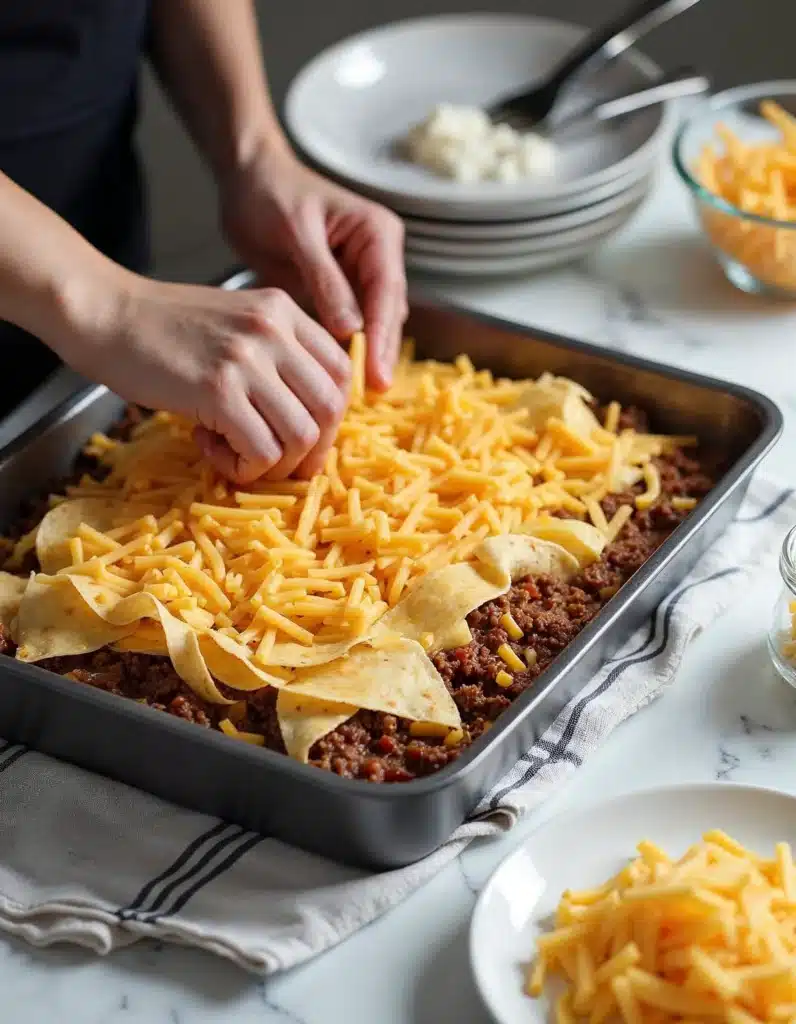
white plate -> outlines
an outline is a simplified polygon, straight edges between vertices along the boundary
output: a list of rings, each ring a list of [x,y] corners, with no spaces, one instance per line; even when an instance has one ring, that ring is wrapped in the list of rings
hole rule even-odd
[[[588,254],[598,244],[594,242],[587,244],[583,244],[553,249],[545,252],[512,257],[499,257],[463,260],[458,258],[406,252],[405,263],[408,270],[452,278],[491,277],[503,277],[524,274],[546,270],[579,260]]]
[[[479,206],[448,205],[444,207],[435,204],[413,201],[409,198],[386,197],[343,179],[342,183],[375,200],[390,206],[401,215],[445,220],[464,223],[490,221],[495,223],[525,221],[545,216],[563,214],[619,195],[653,173],[658,163],[656,153],[620,177],[584,191],[535,201],[531,205],[527,201],[513,202],[505,201],[500,207],[484,213]]]
[[[502,277],[545,270],[582,259],[600,246],[623,225],[610,225],[592,238],[569,245],[559,245],[540,251],[511,256],[451,256],[405,251],[405,261],[407,269],[450,277]]]
[[[403,212],[448,218],[501,219],[507,209],[531,212],[537,204],[572,196],[606,185],[654,158],[671,114],[661,107],[649,108],[617,122],[595,126],[593,132],[561,147],[553,175],[541,175],[513,184],[489,182],[466,184],[447,181],[395,157],[394,142],[441,101],[485,105],[542,77],[582,36],[585,30],[567,23],[533,16],[477,15],[443,16],[404,21],[363,33],[326,50],[301,71],[289,89],[285,109],[286,124],[295,142],[314,163]],[[644,57],[631,51],[621,56],[578,91],[578,102],[647,84],[660,70]]]
[[[550,821],[536,832],[499,867],[482,892],[473,915],[470,937],[471,962],[477,985],[495,1020],[501,1024],[547,1024],[550,1008],[544,999],[534,1000],[522,995],[523,967],[532,957],[541,922],[551,915],[563,890],[585,888],[601,883],[622,867],[642,838],[649,838],[673,854],[681,854],[710,828],[720,828],[758,852],[772,854],[776,841],[793,840],[796,833],[796,798],[774,790],[728,783],[705,783],[636,792]]]
[[[513,222],[463,223],[424,219],[407,216],[403,218],[407,236],[472,242],[524,239],[546,235],[594,222],[634,204],[646,195],[652,184],[652,176],[647,175],[642,180],[616,195],[566,213]]]
[[[631,218],[641,204],[643,196],[624,208],[592,222],[575,226],[565,230],[555,230],[550,233],[523,238],[492,241],[484,240],[453,240],[414,236],[409,230],[406,235],[406,252],[464,258],[506,257],[529,255],[588,242],[596,238],[601,238],[617,230]]]

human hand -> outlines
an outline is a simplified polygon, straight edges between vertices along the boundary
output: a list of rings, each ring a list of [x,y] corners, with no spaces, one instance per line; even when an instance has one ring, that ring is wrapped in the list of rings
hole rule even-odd
[[[356,331],[364,329],[368,342],[366,373],[369,386],[382,390],[390,385],[399,350],[403,323],[407,315],[406,286],[403,257],[403,228],[400,219],[388,210],[331,183],[300,164],[286,149],[260,154],[245,167],[226,177],[221,184],[221,216],[227,238],[247,265],[267,281],[268,267],[285,260],[296,268],[324,327],[341,342]]]
[[[346,406],[350,372],[348,357],[335,340],[284,293],[275,289],[229,292],[213,288],[160,283],[115,269],[110,285],[104,281],[100,303],[82,302],[71,318],[72,330],[60,352],[76,370],[103,383],[127,400],[155,409],[164,409],[187,416],[198,422],[196,437],[205,454],[225,476],[243,485],[263,475],[268,479],[283,479],[295,470],[306,476],[321,469]]]

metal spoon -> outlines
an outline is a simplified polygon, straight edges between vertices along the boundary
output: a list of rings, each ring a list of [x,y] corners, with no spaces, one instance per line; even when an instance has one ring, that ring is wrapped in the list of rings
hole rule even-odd
[[[557,119],[549,128],[543,123],[534,129],[548,136],[558,138],[564,134],[569,134],[575,127],[584,127],[595,122],[605,122],[663,102],[679,98],[701,95],[709,91],[710,85],[709,79],[690,68],[683,68],[670,74],[654,84],[625,95],[589,104]]]
[[[643,35],[693,6],[699,0],[641,0],[608,24],[590,34],[539,84],[518,94],[501,98],[486,111],[494,122],[510,122],[516,127],[529,128],[540,123],[549,116],[564,87],[574,75],[587,67],[601,65],[612,60],[637,42]]]

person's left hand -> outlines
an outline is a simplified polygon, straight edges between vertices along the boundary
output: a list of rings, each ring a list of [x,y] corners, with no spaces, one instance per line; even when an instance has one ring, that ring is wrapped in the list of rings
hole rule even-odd
[[[221,192],[221,217],[226,236],[248,267],[260,275],[263,284],[276,284],[294,292],[284,274],[273,281],[275,266],[294,271],[311,301],[320,323],[339,340],[347,340],[355,331],[364,330],[368,341],[367,376],[369,386],[382,390],[390,385],[399,350],[403,323],[407,316],[406,282],[403,258],[403,225],[395,214],[330,182],[303,166],[290,152],[268,153],[223,181]]]

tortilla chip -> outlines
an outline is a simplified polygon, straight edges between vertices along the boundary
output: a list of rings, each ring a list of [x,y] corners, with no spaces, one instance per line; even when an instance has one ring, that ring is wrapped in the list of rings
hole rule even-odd
[[[455,728],[460,725],[459,712],[441,677],[421,646],[412,640],[404,639],[388,649],[361,647],[339,661],[307,671],[283,689],[295,697],[313,697],[325,703],[344,704],[359,708],[382,712],[413,720],[433,722]]]
[[[474,552],[478,561],[474,565],[462,563],[441,569],[420,580],[403,600],[376,624],[370,646],[352,650],[343,661],[333,663],[320,670],[303,673],[278,695],[277,712],[287,752],[305,762],[312,745],[362,707],[391,713],[401,717],[459,727],[458,709],[445,688],[445,700],[437,689],[438,707],[430,712],[407,698],[419,695],[418,679],[427,678],[445,687],[419,641],[430,633],[432,637],[430,651],[444,650],[466,645],[472,638],[465,616],[471,611],[507,592],[513,581],[535,573],[553,574],[565,578],[578,571],[578,559],[557,545],[526,535],[508,535],[488,539]],[[450,719],[444,717],[445,710],[453,712]]]
[[[433,634],[432,651],[449,649],[469,642],[469,629],[462,622],[470,612],[507,592],[513,581],[535,573],[553,574],[565,577],[577,571],[578,563],[567,551],[557,545],[525,535],[503,535],[484,541],[475,552],[476,562],[455,564],[436,571],[421,579],[403,599],[377,623],[376,630],[389,629],[419,643],[426,634]]]
[[[448,632],[458,627],[461,620],[474,609],[505,592],[507,586],[503,581],[495,582],[485,577],[474,564],[460,563],[440,569],[420,579],[406,596],[377,623],[377,636],[380,629],[388,629],[418,643],[429,632],[434,638],[433,648],[445,649]]]
[[[266,663],[252,662],[250,673],[247,668],[242,678],[239,669],[223,660],[225,651],[239,661],[251,662],[251,658],[247,648],[222,634],[208,634],[215,645],[210,648],[204,640],[199,642],[203,652],[209,652],[208,658],[213,658],[216,666],[226,664],[229,671],[223,670],[229,678],[223,678],[211,669],[213,675],[232,686],[231,678],[244,679],[244,685],[237,687],[243,690],[253,690],[265,685],[262,674],[264,664],[269,684],[280,667],[285,668],[313,667],[333,661],[341,657],[354,645],[363,643],[363,638],[339,644],[321,644],[310,647],[288,643],[275,645]],[[163,656],[168,656],[168,650],[162,630],[154,623],[142,622],[135,632],[125,637],[114,645],[115,650]],[[223,651],[220,655],[216,649],[220,646]]]
[[[111,528],[122,513],[129,519],[137,518],[128,505],[122,508],[117,500],[100,498],[80,498],[59,503],[46,514],[39,525],[36,535],[36,553],[42,572],[51,575],[73,563],[68,548],[68,541],[77,535],[80,525],[84,523],[102,532]]]
[[[580,569],[578,561],[565,547],[541,538],[513,534],[486,539],[474,553],[481,566],[488,566],[507,590],[512,582],[530,575],[552,575],[566,580]]]
[[[257,690],[269,685],[278,687],[288,684],[292,674],[266,671],[255,663],[251,652],[247,647],[224,634],[213,632],[199,634],[199,647],[206,666],[213,677],[233,688],[244,692]]]
[[[265,663],[271,666],[279,666],[287,668],[307,668],[329,663],[342,657],[351,649],[361,643],[368,638],[360,636],[348,640],[335,643],[318,643],[308,646],[296,643],[278,643],[274,645]]]
[[[576,558],[581,567],[585,567],[595,562],[600,558],[607,541],[603,533],[591,524],[577,520],[565,520],[550,516],[537,518],[528,524],[527,529],[531,535],[560,546]]]
[[[32,579],[21,602],[19,614],[19,646],[17,656],[21,661],[34,662],[53,657],[88,653],[117,642],[135,631],[141,619],[154,619],[160,623],[170,658],[176,672],[199,696],[209,702],[224,704],[234,703],[221,694],[207,668],[199,646],[199,636],[188,624],[176,618],[151,594],[141,593],[122,598],[81,575],[55,577],[38,576]]]
[[[310,750],[315,743],[354,715],[358,710],[358,706],[325,701],[294,693],[289,689],[281,689],[278,694],[276,707],[281,734],[288,755],[304,763],[308,761]]]
[[[125,652],[168,657],[168,648],[163,631],[158,622],[142,621],[134,632],[124,637],[113,645],[114,651]]]
[[[437,637],[435,635],[435,641],[429,649],[433,651],[442,650],[449,650],[460,647],[466,646],[472,642],[472,634],[465,618],[463,618]]]
[[[18,539],[15,544],[11,553],[4,563],[7,569],[12,570],[21,570],[29,553],[35,550],[38,525]]]
[[[17,638],[18,613],[22,598],[29,582],[27,577],[21,577],[10,573],[0,572],[0,622],[9,632],[13,639]]]
[[[71,577],[50,577],[40,574],[30,579],[19,606],[17,632],[19,645],[16,656],[20,661],[35,662],[55,657],[79,655],[92,652],[117,641],[133,630],[134,625],[111,624],[107,620],[93,612],[84,595],[74,584]]]
[[[255,661],[251,649],[219,631],[199,632],[171,613],[154,595],[144,592],[123,597],[89,577],[77,574],[34,577],[26,586],[19,602],[20,660],[32,662],[58,656],[86,653],[110,644],[122,650],[168,655],[178,675],[204,700],[218,704],[231,704],[218,688],[216,680],[244,693],[272,685],[286,695],[277,701],[280,727],[291,754],[305,759],[313,743],[361,708],[456,728],[461,723],[457,707],[422,645],[432,635],[431,651],[466,645],[472,639],[465,617],[477,607],[507,592],[512,580],[536,572],[567,576],[578,569],[577,560],[561,547],[525,534],[490,538],[476,550],[476,563],[451,565],[420,580],[399,604],[378,622],[369,636],[338,644],[304,648],[297,644],[279,644],[279,664],[265,667]],[[25,582],[8,583],[12,612]],[[70,516],[54,520],[55,524],[75,523],[78,513],[71,509]],[[44,548],[50,558],[56,558],[54,546]],[[85,521],[86,508],[79,508],[80,522]],[[45,531],[45,541],[58,531]]]
[[[591,398],[588,392],[573,382],[563,378],[551,377],[543,377],[538,381],[530,384],[523,392],[517,404],[519,408],[528,409],[527,425],[541,433],[545,430],[548,420],[552,417],[560,419],[577,435],[589,438],[594,430],[600,427],[600,423],[587,403]]]

